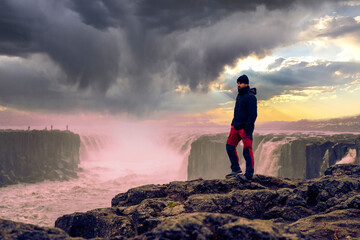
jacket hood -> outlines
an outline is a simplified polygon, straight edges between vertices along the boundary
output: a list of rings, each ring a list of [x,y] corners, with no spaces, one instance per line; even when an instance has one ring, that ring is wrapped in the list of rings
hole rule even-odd
[[[249,89],[249,94],[254,95],[258,94],[257,93],[257,92],[256,88],[253,88]]]
[[[238,89],[238,93],[241,95],[248,93],[248,94],[252,95],[256,95],[257,91],[256,88],[251,88],[251,90],[249,86],[246,87],[241,89]]]

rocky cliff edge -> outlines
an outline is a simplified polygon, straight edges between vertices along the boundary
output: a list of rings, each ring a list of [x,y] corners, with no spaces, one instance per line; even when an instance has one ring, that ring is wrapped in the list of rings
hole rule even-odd
[[[20,239],[25,234],[36,233],[51,239],[91,238],[104,239],[235,239],[360,239],[360,165],[336,165],[326,170],[325,176],[309,180],[298,180],[255,175],[253,180],[247,181],[234,179],[204,180],[200,179],[183,182],[173,182],[162,185],[147,185],[131,189],[124,193],[120,193],[112,199],[112,207],[92,210],[85,213],[76,213],[59,217],[54,225],[58,228],[32,230],[35,226],[18,223],[15,229],[16,223],[4,220],[0,222],[0,238],[7,239]]]
[[[67,180],[71,178],[77,177],[78,165],[80,161],[79,157],[80,139],[80,135],[67,131],[53,130],[49,131],[45,130],[33,130],[29,131],[17,130],[0,130],[0,187],[20,183],[31,183],[40,182],[46,180]]]

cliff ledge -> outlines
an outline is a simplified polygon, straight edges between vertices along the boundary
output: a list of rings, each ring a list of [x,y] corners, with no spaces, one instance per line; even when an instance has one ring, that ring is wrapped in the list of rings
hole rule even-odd
[[[71,177],[77,177],[76,171],[78,170],[79,158],[80,136],[69,131],[50,130],[52,131],[40,130],[25,131],[17,130],[0,130],[0,187],[12,184],[23,182],[31,183],[46,180],[65,180]]]
[[[180,181],[162,185],[146,185],[131,189],[124,193],[120,193],[112,199],[112,207],[92,210],[85,213],[75,213],[58,218],[55,224],[56,228],[36,228],[32,225],[27,225],[6,221],[0,221],[0,236],[4,239],[19,239],[32,233],[36,236],[42,236],[48,239],[94,238],[101,239],[240,239],[352,239],[360,237],[360,165],[336,165],[327,169],[324,176],[308,180],[292,179],[255,175],[254,179],[249,181],[234,179],[228,179]]]

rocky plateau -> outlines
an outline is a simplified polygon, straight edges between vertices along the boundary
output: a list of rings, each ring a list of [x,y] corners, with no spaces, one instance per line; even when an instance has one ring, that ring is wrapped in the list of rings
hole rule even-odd
[[[95,209],[84,213],[75,213],[58,218],[55,223],[55,228],[47,228],[4,220],[0,220],[0,239],[110,239],[114,240],[129,239],[230,239],[360,239],[360,166],[347,164],[332,166],[326,170],[324,176],[307,180],[272,177],[261,175],[255,175],[253,179],[248,181],[235,178],[229,179],[178,181],[160,185],[146,185],[130,189],[126,192],[117,195],[112,199],[110,208]]]

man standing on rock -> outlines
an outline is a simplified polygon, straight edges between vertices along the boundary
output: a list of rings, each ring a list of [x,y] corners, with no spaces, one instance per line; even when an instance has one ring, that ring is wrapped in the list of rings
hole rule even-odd
[[[254,159],[252,147],[254,126],[255,121],[257,117],[257,109],[256,88],[250,89],[249,84],[249,80],[246,75],[242,75],[237,79],[238,93],[234,110],[234,117],[231,124],[231,128],[230,133],[227,140],[226,147],[227,153],[229,157],[231,164],[231,168],[232,172],[226,175],[226,178],[237,176],[240,178],[252,179],[254,172]],[[245,159],[246,163],[246,170],[244,175],[241,175],[242,172],[239,165],[239,158],[237,153],[236,148],[238,144],[242,139],[243,143],[243,155]]]

